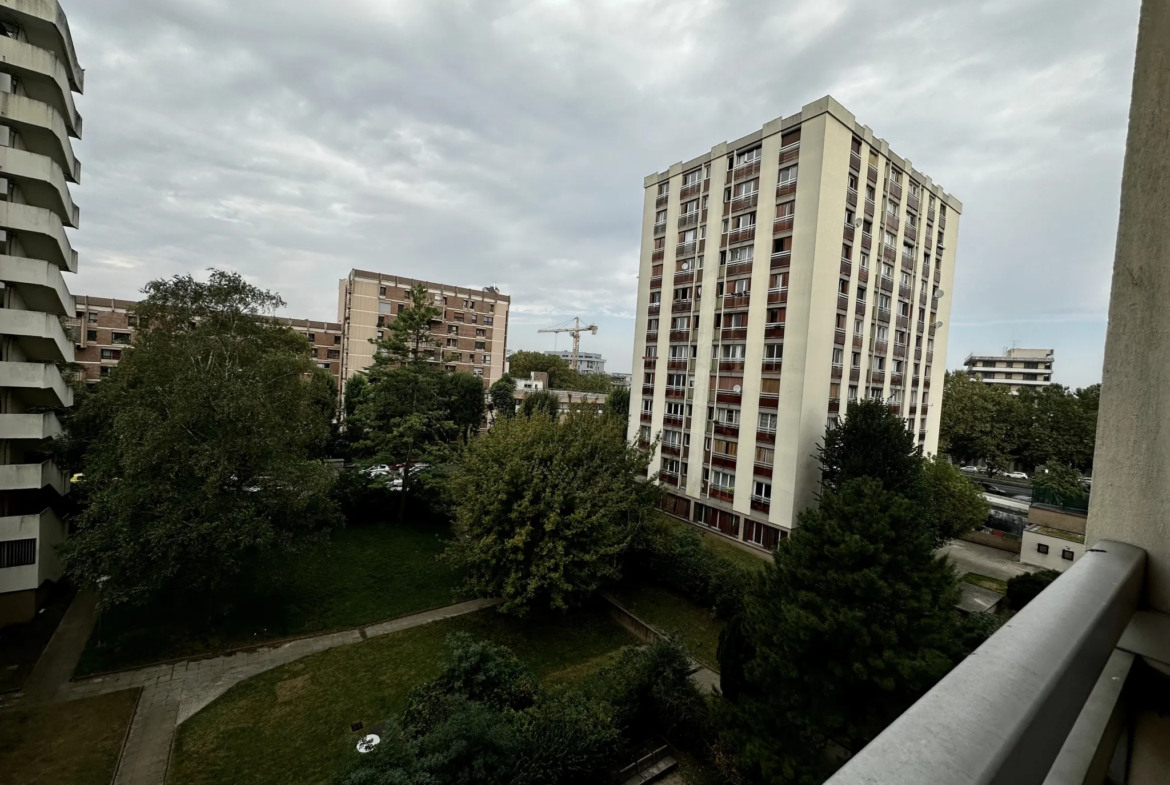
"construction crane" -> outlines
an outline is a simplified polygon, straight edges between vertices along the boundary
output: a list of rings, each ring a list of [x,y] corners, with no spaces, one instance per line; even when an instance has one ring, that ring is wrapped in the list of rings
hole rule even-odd
[[[574,326],[570,327],[547,328],[538,330],[539,333],[571,333],[573,337],[573,350],[571,366],[572,370],[577,371],[579,367],[579,359],[580,339],[581,333],[588,331],[595,335],[599,328],[595,325],[588,325],[583,327],[580,323],[579,317],[574,317]]]

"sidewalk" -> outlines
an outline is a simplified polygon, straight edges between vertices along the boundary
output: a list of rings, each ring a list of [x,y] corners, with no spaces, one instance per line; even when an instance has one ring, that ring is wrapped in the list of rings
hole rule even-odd
[[[114,785],[164,785],[176,728],[235,685],[258,674],[315,653],[474,612],[499,604],[499,600],[478,599],[355,629],[306,637],[214,658],[163,664],[71,682],[67,679],[80,658],[93,623],[94,602],[80,603],[78,596],[29,678],[29,687],[19,701],[24,705],[54,701],[67,701],[130,689],[142,690],[114,780]]]

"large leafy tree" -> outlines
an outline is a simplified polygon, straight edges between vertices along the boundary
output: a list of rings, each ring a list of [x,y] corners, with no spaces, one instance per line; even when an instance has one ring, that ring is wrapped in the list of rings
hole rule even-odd
[[[933,533],[936,546],[942,546],[948,541],[982,526],[986,523],[989,512],[989,505],[980,487],[967,478],[959,469],[940,456],[933,456],[922,463],[922,483],[921,508],[924,522]]]
[[[851,479],[869,477],[879,480],[886,490],[905,495],[918,495],[921,473],[921,450],[902,420],[882,400],[868,399],[851,402],[839,427],[827,430],[819,451],[823,486],[828,491],[838,490]]]
[[[253,287],[237,274],[214,270],[205,284],[188,275],[149,283],[137,310],[141,327],[114,373],[87,396],[70,423],[68,438],[80,460],[89,502],[63,552],[68,575],[81,586],[101,586],[106,604],[143,604],[164,595],[173,600],[220,602],[265,552],[306,547],[317,541],[317,535],[340,521],[329,495],[333,471],[311,457],[321,454],[331,431],[331,379],[312,362],[306,340],[268,316],[284,304],[277,295]]]
[[[585,413],[574,412],[559,420],[540,413],[497,422],[494,428],[469,445],[451,482],[456,503],[456,537],[448,547],[447,558],[467,571],[466,588],[471,594],[503,598],[502,610],[519,615],[536,606],[565,609],[586,599],[604,584],[620,578],[622,558],[639,526],[655,513],[657,488],[639,478],[649,461],[649,452],[629,447],[621,424]]]
[[[631,397],[629,388],[622,387],[613,389],[607,396],[604,412],[606,416],[612,417],[624,424],[628,423],[629,415],[629,410]]]
[[[516,415],[516,407],[514,395],[516,387],[516,383],[510,374],[506,373],[488,388],[495,419],[510,419]]]
[[[767,783],[819,783],[825,778],[824,753],[831,741],[856,752],[948,671],[960,654],[954,606],[959,594],[953,570],[944,559],[934,556],[931,533],[915,524],[918,513],[913,503],[871,479],[853,479],[822,497],[820,507],[802,513],[792,537],[781,542],[760,586],[748,600],[745,623],[746,642],[737,646],[737,655],[750,651],[735,705],[729,709],[730,731],[744,768]]]
[[[482,377],[465,372],[447,374],[445,397],[450,419],[457,429],[461,440],[467,442],[482,425],[486,408],[485,392]]]
[[[452,419],[450,394],[452,387],[442,366],[442,338],[431,329],[439,319],[441,311],[431,303],[425,286],[418,284],[409,291],[409,304],[399,312],[387,331],[385,339],[377,344],[373,364],[367,371],[367,379],[350,425],[360,433],[358,453],[377,461],[405,465],[399,515],[403,514],[411,480],[411,466],[421,461],[432,460],[445,454],[447,446],[460,430]]]
[[[548,388],[601,393],[608,393],[612,387],[612,383],[608,375],[603,373],[581,373],[572,369],[570,363],[560,357],[531,351],[518,351],[509,356],[509,372],[514,378],[527,379],[533,371],[547,373],[549,377]]]
[[[963,462],[983,461],[993,467],[1005,466],[1009,456],[1006,436],[1014,421],[1004,416],[1010,411],[1009,395],[1005,389],[970,379],[964,371],[951,371],[945,376],[940,424],[939,450]]]

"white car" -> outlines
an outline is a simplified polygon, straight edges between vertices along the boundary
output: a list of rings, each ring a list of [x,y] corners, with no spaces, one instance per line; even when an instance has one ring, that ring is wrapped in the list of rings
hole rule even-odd
[[[391,469],[392,477],[387,481],[386,486],[389,490],[397,491],[402,490],[403,484],[403,478],[402,478],[404,466],[400,464]],[[409,474],[412,479],[420,473],[430,468],[429,464],[420,463],[411,465]]]
[[[980,470],[975,466],[970,465],[961,467],[960,471],[967,473],[979,473]]]
[[[381,464],[368,467],[362,471],[363,475],[373,478],[388,477],[391,473],[391,467],[385,464]]]
[[[1022,480],[1027,480],[1028,478],[1027,474],[1023,472],[1017,471],[1012,472],[1006,472],[1003,476],[1008,478]]]

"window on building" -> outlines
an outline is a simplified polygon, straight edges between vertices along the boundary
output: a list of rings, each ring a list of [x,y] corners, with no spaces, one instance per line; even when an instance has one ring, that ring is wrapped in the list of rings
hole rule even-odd
[[[760,160],[761,156],[761,147],[757,147],[750,150],[738,153],[736,157],[736,166],[740,166]],[[699,174],[696,170],[695,175]]]
[[[27,539],[0,541],[0,569],[32,565],[36,563],[37,547],[37,541],[34,537]]]
[[[1045,543],[1037,543],[1037,552],[1041,554],[1049,554],[1049,545]]]
[[[486,342],[482,341],[475,341],[475,348],[478,350],[482,350],[486,348]]]
[[[797,179],[798,169],[798,165],[793,165],[788,167],[784,168],[779,171],[779,184],[783,185],[795,183]]]
[[[108,377],[113,366],[102,366],[100,369],[99,376],[102,378]]]
[[[1071,561],[1074,560],[1074,553],[1072,549],[1066,548],[1062,550],[1061,556],[1063,560],[1067,560]]]
[[[96,323],[98,320],[98,314],[95,312],[87,312],[87,321],[90,323]]]
[[[387,295],[387,288],[385,287],[379,287],[379,296],[382,297],[386,297]]]
[[[735,480],[735,474],[715,469],[711,471],[709,484],[713,488],[729,492],[734,490]]]
[[[447,332],[448,330],[448,334],[453,334],[458,335],[458,329],[457,325],[448,325]]]
[[[129,344],[131,341],[130,333],[120,332],[114,332],[112,335],[112,343],[119,344]]]
[[[669,182],[665,182],[658,184],[657,196],[667,196],[669,193]]]
[[[753,498],[760,501],[770,501],[771,487],[771,483],[758,480],[754,482],[753,494]]]
[[[765,466],[772,466],[774,459],[774,451],[772,448],[757,446],[755,453],[755,463]]]
[[[388,302],[384,303],[379,303],[378,309],[380,313],[387,314],[392,314],[394,305],[395,304]]]
[[[127,320],[128,326],[133,327],[138,327],[138,318],[135,314],[131,314],[127,316]]]

